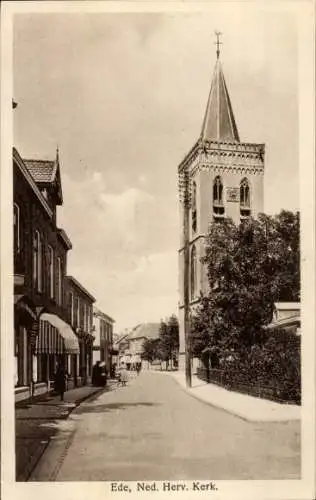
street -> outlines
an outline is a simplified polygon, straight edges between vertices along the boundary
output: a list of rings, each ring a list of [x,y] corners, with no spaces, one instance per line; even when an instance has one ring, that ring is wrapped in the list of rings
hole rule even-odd
[[[47,471],[54,468],[49,480],[64,481],[80,481],[191,479],[294,479],[300,478],[300,430],[298,422],[272,423],[250,423],[199,401],[189,395],[170,376],[144,371],[139,377],[131,379],[127,387],[119,387],[81,404],[70,416],[67,421],[61,422],[60,434],[67,436],[47,449],[32,480],[48,480]]]

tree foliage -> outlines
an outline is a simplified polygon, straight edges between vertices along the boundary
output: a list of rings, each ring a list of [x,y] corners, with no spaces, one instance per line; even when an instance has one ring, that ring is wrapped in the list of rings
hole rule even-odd
[[[222,222],[211,224],[206,240],[204,264],[207,269],[209,288],[208,297],[203,297],[192,320],[192,348],[195,355],[201,356],[207,346],[223,359],[240,357],[243,351],[256,344],[261,345],[265,339],[265,332],[263,326],[271,321],[274,302],[279,301],[298,301],[300,294],[299,214],[283,211],[275,217],[260,214],[257,220],[248,219],[237,226],[229,219]]]
[[[157,339],[149,339],[144,342],[142,358],[152,363],[155,360],[166,361],[167,365],[176,358],[179,347],[179,326],[177,317],[173,315],[166,320],[160,321],[159,336]]]

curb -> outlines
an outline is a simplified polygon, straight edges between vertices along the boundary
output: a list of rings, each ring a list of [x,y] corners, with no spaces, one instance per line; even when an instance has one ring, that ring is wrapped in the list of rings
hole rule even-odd
[[[192,387],[191,389],[184,386],[181,383],[176,377],[172,376],[172,373],[162,371],[157,373],[159,373],[167,375],[171,375],[174,381],[180,386],[182,390],[197,400],[201,401],[203,403],[216,409],[224,411],[229,414],[237,417],[244,421],[252,423],[261,423],[259,424],[275,423],[284,424],[290,422],[301,422],[301,418],[292,418],[268,420],[264,420],[250,417],[240,413],[235,410],[226,408],[220,405],[213,402],[207,400],[199,395],[192,392]]]

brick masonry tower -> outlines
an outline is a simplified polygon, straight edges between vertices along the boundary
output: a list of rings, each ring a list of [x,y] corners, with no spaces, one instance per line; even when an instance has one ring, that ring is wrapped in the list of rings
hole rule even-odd
[[[204,252],[204,241],[210,222],[231,218],[236,223],[250,216],[255,217],[263,210],[264,160],[264,144],[241,142],[238,131],[220,60],[219,43],[217,41],[217,57],[200,137],[180,164],[178,170],[180,184],[183,188],[183,178],[186,178],[190,206],[189,213],[189,252],[190,256],[188,269],[190,306],[191,312],[199,301],[200,293],[206,293],[208,288],[206,270],[201,262]],[[180,350],[180,367],[183,366],[185,348],[184,321],[184,232],[182,224],[185,213],[182,195],[180,202],[181,239],[179,253],[179,296]]]

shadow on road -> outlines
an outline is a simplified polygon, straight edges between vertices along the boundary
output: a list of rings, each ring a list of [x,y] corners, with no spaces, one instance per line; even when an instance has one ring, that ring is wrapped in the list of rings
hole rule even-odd
[[[105,413],[110,411],[119,409],[122,410],[133,407],[148,407],[159,406],[159,403],[143,402],[127,403],[123,402],[121,403],[113,403],[98,405],[92,405],[84,404],[77,408],[76,412],[77,414],[90,413]]]

